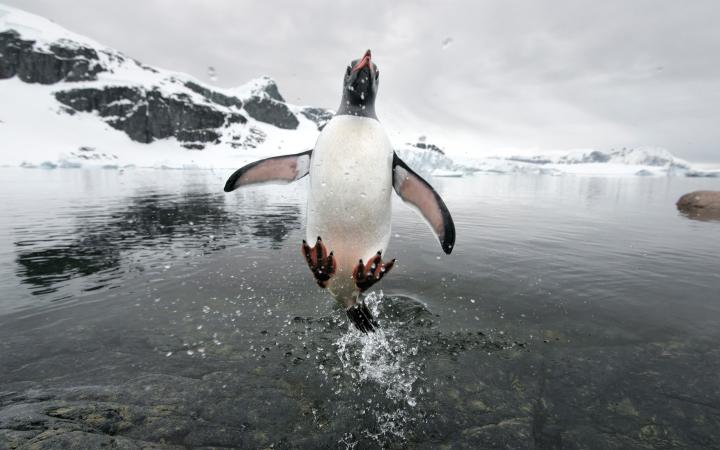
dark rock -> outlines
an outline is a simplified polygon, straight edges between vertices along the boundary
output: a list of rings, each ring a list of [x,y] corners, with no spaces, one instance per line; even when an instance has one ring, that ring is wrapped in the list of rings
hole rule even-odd
[[[226,113],[210,106],[193,103],[187,95],[166,96],[157,89],[148,90],[138,87],[115,86],[102,88],[84,88],[61,91],[55,93],[56,100],[77,111],[84,112],[96,112],[115,128],[126,132],[131,139],[145,143],[174,136],[180,141],[189,142],[219,142],[220,133],[215,130],[229,123],[244,123],[248,120],[239,113]]]
[[[247,123],[247,118],[240,114],[231,114],[227,116],[227,123],[229,124],[240,123],[242,124]]]
[[[543,165],[552,163],[551,160],[539,157],[528,157],[512,156],[506,159],[510,161],[520,162],[524,163],[537,164]]]
[[[268,96],[254,96],[246,100],[244,107],[248,114],[256,120],[273,125],[279,128],[286,129],[296,129],[299,124],[297,117],[292,113],[286,104],[279,101]]]
[[[254,127],[250,129],[248,134],[244,136],[238,135],[233,135],[231,145],[234,148],[256,148],[260,144],[265,141],[267,137],[265,133],[258,129]]]
[[[690,218],[703,220],[704,219],[720,219],[720,191],[695,191],[684,195],[676,202],[677,209],[687,214]]]
[[[612,158],[608,155],[599,151],[592,151],[582,159],[582,163],[603,163],[607,162]]]
[[[331,120],[334,115],[335,114],[331,111],[323,108],[307,107],[300,111],[303,116],[315,123],[319,131],[321,131],[327,123],[327,122]]]
[[[691,170],[685,173],[685,177],[702,178],[706,177],[709,178],[720,178],[720,170],[705,171],[699,170]]]
[[[212,102],[228,107],[235,106],[233,107],[242,108],[243,104],[239,98],[225,95],[215,91],[213,91],[194,82],[188,81],[184,85],[191,90],[203,96]]]
[[[179,141],[188,142],[213,142],[218,143],[220,140],[220,134],[212,129],[203,129],[199,130],[178,130],[176,137]]]
[[[192,150],[202,150],[206,147],[202,144],[192,143],[183,143],[185,144],[181,144],[181,146],[187,149]]]
[[[139,102],[144,93],[140,88],[136,88],[121,86],[115,86],[102,89],[92,88],[85,88],[62,91],[58,91],[55,95],[56,99],[60,102],[79,112],[89,112],[98,111],[102,117],[113,116],[123,116],[132,110],[135,104]]]
[[[720,191],[695,191],[684,195],[676,202],[677,208],[682,210],[697,209],[716,209],[720,210]]]
[[[416,148],[424,150],[429,150],[433,152],[437,153],[441,155],[445,155],[445,152],[441,148],[436,145],[430,143],[426,143],[424,137],[420,137],[422,138],[416,143],[407,143]]]
[[[22,81],[29,83],[51,84],[61,81],[81,81],[97,79],[97,74],[105,70],[101,65],[96,51],[92,49],[76,44],[72,46],[63,46],[59,44],[52,44],[47,51],[40,51],[34,47],[34,41],[21,39],[19,34],[13,29],[0,33],[0,79],[12,78],[17,75]]]
[[[608,162],[612,158],[612,154],[605,153],[600,151],[594,150],[589,153],[585,154],[580,158],[576,158],[575,156],[564,156],[557,161],[562,164],[573,164],[596,163],[604,163]]]

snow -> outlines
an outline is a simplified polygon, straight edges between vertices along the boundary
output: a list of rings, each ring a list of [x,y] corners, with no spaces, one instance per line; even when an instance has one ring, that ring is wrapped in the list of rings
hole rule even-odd
[[[462,171],[457,171],[442,169],[436,169],[431,172],[431,176],[436,177],[461,177],[465,175],[466,174]]]
[[[406,144],[398,147],[397,154],[418,173],[435,176],[461,176],[475,173],[484,174],[515,174],[597,176],[609,177],[620,176],[655,176],[684,175],[690,171],[689,163],[672,155],[669,151],[661,148],[652,148],[622,149],[603,151],[592,149],[556,150],[544,152],[532,151],[521,152],[515,151],[510,154],[486,156],[475,158],[450,158],[445,154],[428,148],[428,145],[421,138],[417,144]],[[711,172],[694,171],[697,175]]]
[[[612,162],[598,163],[550,163],[540,164],[524,162],[501,156],[494,156],[471,162],[466,162],[471,168],[479,172],[492,173],[515,173],[545,175],[601,176],[605,177],[628,176],[655,176],[684,175],[684,170],[675,170],[671,167],[661,167],[637,164],[628,164]]]
[[[271,84],[275,84],[275,81],[271,77],[265,76],[260,77],[252,80],[240,86],[228,90],[228,94],[234,95],[243,100],[253,96],[256,96],[260,94],[265,95],[264,89]]]

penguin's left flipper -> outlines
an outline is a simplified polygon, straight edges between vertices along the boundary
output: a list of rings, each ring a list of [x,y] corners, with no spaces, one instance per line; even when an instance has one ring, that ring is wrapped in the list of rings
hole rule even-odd
[[[444,202],[431,185],[411,169],[394,152],[393,161],[393,185],[394,189],[404,202],[410,205],[419,212],[438,237],[443,250],[447,254],[451,254],[455,241],[455,227],[451,216]]]
[[[310,161],[312,154],[312,149],[301,153],[273,157],[253,162],[235,171],[228,179],[224,188],[224,192],[230,192],[240,187],[258,184],[287,184],[304,177],[309,173]]]

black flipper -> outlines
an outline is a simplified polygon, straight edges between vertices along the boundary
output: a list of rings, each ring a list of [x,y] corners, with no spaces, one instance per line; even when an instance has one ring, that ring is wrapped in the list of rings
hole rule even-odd
[[[347,315],[356,328],[363,333],[374,332],[378,325],[364,301],[353,306],[352,306],[346,310]]]
[[[235,171],[228,179],[224,188],[224,192],[230,192],[240,187],[249,185],[260,184],[287,184],[306,176],[309,172],[312,149],[298,154],[277,156],[253,162]]]
[[[417,210],[436,234],[445,253],[451,254],[455,241],[455,227],[451,216],[444,202],[431,185],[411,169],[394,153],[393,162],[393,187],[397,194],[408,204]]]

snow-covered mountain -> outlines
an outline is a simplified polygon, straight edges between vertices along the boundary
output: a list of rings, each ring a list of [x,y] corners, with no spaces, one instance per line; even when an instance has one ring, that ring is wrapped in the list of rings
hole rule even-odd
[[[472,170],[470,166],[467,167],[456,163],[451,158],[446,155],[445,151],[436,145],[431,143],[426,143],[426,136],[422,136],[414,143],[406,143],[397,147],[396,152],[400,158],[416,171],[424,175],[446,176],[470,174]]]
[[[565,151],[544,152],[540,154],[517,154],[510,156],[498,156],[489,158],[477,167],[482,170],[508,172],[506,171],[557,175],[562,174],[628,175],[648,176],[669,175],[685,175],[690,169],[689,163],[672,155],[668,150],[660,148],[623,148],[604,151],[593,149],[584,149]]]
[[[0,4],[0,164],[60,166],[98,165],[195,166],[235,166],[260,155],[312,148],[319,130],[332,116],[332,111],[320,108],[296,106],[286,103],[273,79],[262,77],[235,89],[220,89],[206,84],[188,75],[150,67],[92,40],[69,31],[43,18]]]
[[[498,174],[518,173],[522,174],[553,175],[571,174],[576,175],[625,176],[669,176],[720,177],[720,171],[711,171],[693,170],[688,162],[674,156],[663,148],[626,148],[603,151],[591,149],[519,154],[487,156],[474,158],[449,158],[442,148],[426,142],[425,137],[420,137],[417,142],[405,144],[397,148],[397,154],[417,171],[423,174],[444,177],[469,175],[475,173]]]
[[[327,109],[293,105],[284,100],[277,85],[271,78],[261,77],[237,88],[223,89],[206,84],[186,74],[151,67],[83,36],[71,32],[44,18],[0,4],[0,165],[35,167],[121,167],[131,165],[149,167],[212,167],[235,168],[258,158],[303,151],[313,147],[319,131],[334,113]],[[497,173],[625,175],[656,175],[720,176],[720,171],[693,170],[687,162],[676,158],[665,149],[577,150],[573,151],[532,153],[458,159],[449,157],[443,149],[421,137],[415,143],[398,144],[397,152],[409,165],[425,175],[444,176],[462,176],[474,173]]]

